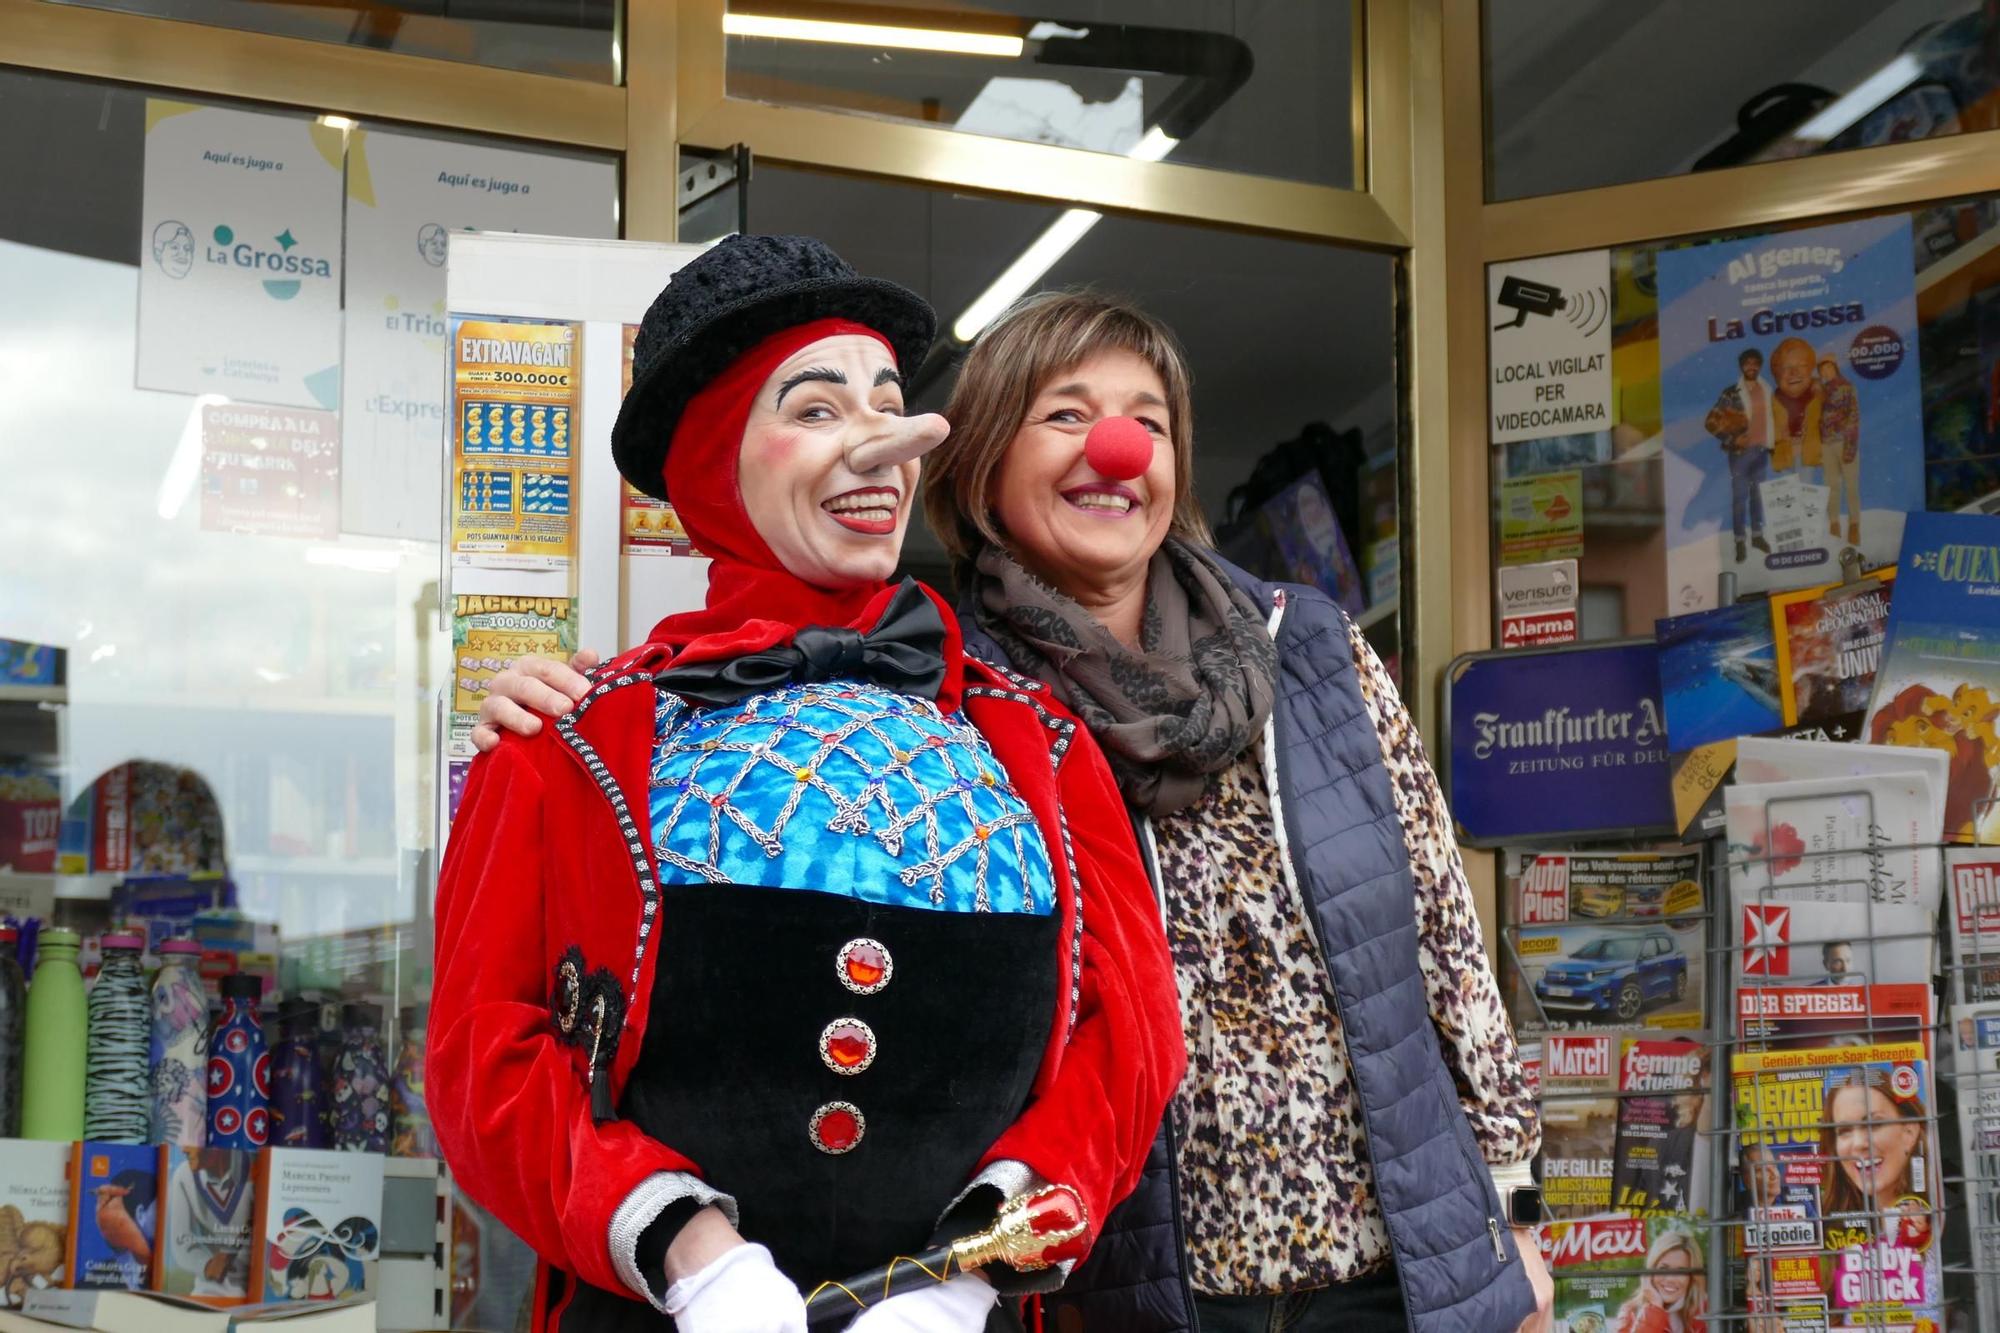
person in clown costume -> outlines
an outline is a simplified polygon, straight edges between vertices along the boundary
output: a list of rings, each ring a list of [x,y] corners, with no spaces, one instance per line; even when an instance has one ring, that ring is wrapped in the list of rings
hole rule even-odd
[[[1051,1183],[1072,1189],[1088,1221],[1072,1259],[1135,1183],[1183,1063],[1177,1000],[1159,916],[1101,752],[1043,685],[967,658],[950,608],[914,580],[891,584],[923,454],[947,433],[941,417],[904,415],[901,372],[926,354],[936,318],[913,292],[858,275],[817,241],[756,236],[728,238],[678,272],[642,322],[613,452],[629,482],[673,504],[695,547],[713,559],[705,606],[661,621],[643,645],[596,669],[586,698],[531,736],[512,735],[474,763],[440,874],[429,1070],[433,1125],[459,1184],[542,1255],[536,1329],[658,1329],[662,1312],[684,1333],[804,1330],[807,1292],[991,1222],[1000,1206]],[[1007,1317],[1016,1296],[1061,1283],[1067,1262],[1024,1273],[998,1264],[879,1301],[851,1320],[858,1333],[977,1330]]]

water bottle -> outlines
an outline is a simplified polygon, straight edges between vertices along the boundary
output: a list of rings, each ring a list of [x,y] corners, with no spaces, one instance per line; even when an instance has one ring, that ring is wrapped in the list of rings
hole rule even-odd
[[[387,1148],[390,1119],[388,1099],[389,1077],[380,1029],[382,1012],[377,1004],[349,1003],[342,1007],[343,1048],[336,1068],[332,1091],[332,1136],[335,1149],[383,1153]]]
[[[208,1146],[252,1151],[264,1147],[269,1141],[270,1058],[257,1012],[263,984],[256,975],[234,974],[222,978],[223,1016],[214,1033],[207,1064]]]
[[[52,927],[41,932],[34,975],[28,991],[23,1087],[22,1137],[70,1142],[83,1138],[87,1020],[85,991],[77,960],[81,939],[75,930]]]
[[[275,1146],[321,1149],[328,1147],[325,1097],[318,1052],[320,1004],[310,1001],[292,1001],[280,1010],[279,1035],[273,1066],[272,1136]]]
[[[113,933],[100,937],[101,965],[87,1000],[87,1042],[84,1138],[96,1141],[133,1144],[147,1143],[151,1124],[148,1067],[150,1035],[150,1004],[140,959],[146,942],[139,934]]]
[[[152,1066],[151,1141],[197,1149],[204,1145],[207,1129],[207,1064],[211,1032],[206,993],[197,974],[201,945],[190,939],[167,940],[158,948],[163,963],[152,987],[152,1014],[149,1054]]]
[[[26,1015],[26,981],[17,957],[18,931],[10,926],[0,926],[0,1138],[20,1137],[21,1131],[23,1062]]]

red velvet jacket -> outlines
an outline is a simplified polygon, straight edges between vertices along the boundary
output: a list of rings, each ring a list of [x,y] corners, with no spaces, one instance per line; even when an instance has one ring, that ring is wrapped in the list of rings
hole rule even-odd
[[[610,1223],[621,1201],[655,1171],[701,1172],[701,1165],[610,1114],[640,1054],[653,982],[653,949],[658,882],[646,817],[656,695],[651,675],[666,664],[668,650],[648,644],[590,673],[595,688],[566,718],[528,738],[511,735],[474,763],[443,861],[435,910],[436,956],[428,1058],[429,1103],[439,1141],[458,1182],[552,1265],[604,1290],[624,1291],[608,1246]],[[1059,872],[1063,977],[1068,975],[1030,1105],[981,1160],[1013,1159],[1080,1191],[1095,1227],[1133,1188],[1185,1060],[1176,993],[1158,908],[1133,844],[1119,792],[1095,743],[1043,686],[963,658],[963,713],[983,735],[1036,818]],[[556,969],[573,947],[611,1002],[600,1034],[592,988],[563,1016]]]

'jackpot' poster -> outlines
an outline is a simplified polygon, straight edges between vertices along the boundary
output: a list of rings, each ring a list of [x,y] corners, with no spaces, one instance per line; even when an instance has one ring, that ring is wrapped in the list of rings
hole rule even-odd
[[[1923,508],[1923,428],[1909,219],[1899,215],[1660,252],[1658,274],[1669,606],[1677,614],[1716,605],[1719,574],[1734,573],[1739,594],[1825,583],[1839,575],[1841,552],[1853,547],[1870,567],[1895,561],[1905,512]]]
[[[575,442],[579,397],[579,330],[575,324],[459,318],[453,324],[455,466],[451,506],[453,563],[460,567],[567,569],[572,547]]]

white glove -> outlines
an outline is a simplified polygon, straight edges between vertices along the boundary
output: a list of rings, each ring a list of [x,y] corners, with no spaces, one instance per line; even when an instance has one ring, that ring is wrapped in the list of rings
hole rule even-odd
[[[999,1295],[983,1277],[963,1272],[943,1283],[936,1283],[899,1295],[870,1308],[849,1324],[847,1333],[981,1333]]]
[[[732,1248],[695,1273],[672,1284],[665,1293],[664,1306],[679,1333],[807,1333],[806,1304],[798,1289],[775,1267],[769,1251],[762,1245],[747,1243]]]

